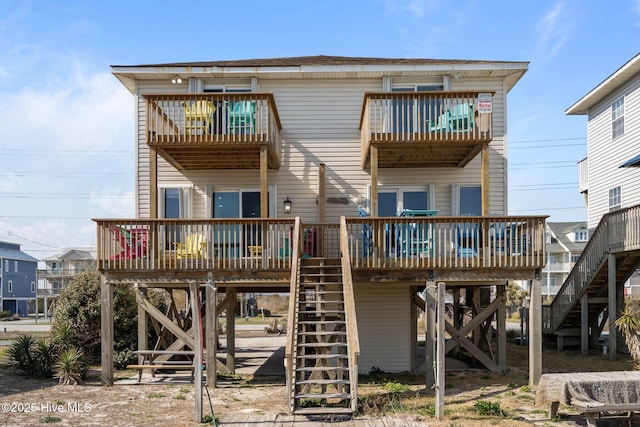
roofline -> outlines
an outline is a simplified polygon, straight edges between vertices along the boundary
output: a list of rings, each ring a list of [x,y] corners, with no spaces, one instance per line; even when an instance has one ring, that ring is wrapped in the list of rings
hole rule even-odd
[[[475,60],[378,58],[316,56],[314,57],[300,57],[284,58],[175,63],[140,65],[111,65],[111,72],[126,87],[133,93],[135,86],[136,74],[157,74],[159,78],[171,78],[177,75],[185,76],[246,77],[255,77],[276,76],[282,73],[310,74],[315,73],[333,73],[352,74],[356,77],[358,73],[377,73],[381,76],[404,72],[434,72],[453,75],[457,72],[487,70],[513,70],[508,80],[507,92],[515,85],[528,69],[529,61],[497,61]]]
[[[630,77],[640,71],[640,53],[628,61],[621,67],[603,81],[571,106],[565,110],[565,114],[570,115],[586,115],[592,107],[629,80]]]

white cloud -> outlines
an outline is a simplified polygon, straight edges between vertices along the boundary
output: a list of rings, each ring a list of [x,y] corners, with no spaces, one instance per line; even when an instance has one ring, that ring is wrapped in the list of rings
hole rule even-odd
[[[541,61],[545,61],[550,59],[556,55],[564,46],[567,42],[573,29],[573,24],[570,18],[570,14],[566,11],[566,2],[558,2],[552,8],[538,23],[538,37],[536,57]]]

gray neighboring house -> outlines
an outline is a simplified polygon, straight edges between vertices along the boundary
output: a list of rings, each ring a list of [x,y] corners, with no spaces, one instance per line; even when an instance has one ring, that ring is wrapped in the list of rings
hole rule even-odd
[[[546,222],[547,234],[547,243],[546,247],[547,259],[546,265],[542,271],[542,295],[545,297],[554,297],[562,285],[587,244],[589,238],[589,234],[586,221],[578,222]]]
[[[83,271],[96,268],[96,247],[78,247],[76,248],[65,248],[63,252],[44,259],[45,269],[38,271],[39,279],[38,294],[38,298],[44,300],[44,315],[48,316],[48,311],[51,305],[60,294],[62,290],[66,287],[77,274]]]
[[[28,314],[29,302],[36,299],[37,267],[38,260],[22,251],[20,244],[0,241],[0,311],[8,310],[11,315],[16,314],[23,316]]]

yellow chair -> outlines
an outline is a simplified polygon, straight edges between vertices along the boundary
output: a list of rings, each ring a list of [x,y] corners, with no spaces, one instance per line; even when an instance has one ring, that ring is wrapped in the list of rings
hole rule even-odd
[[[185,115],[185,131],[187,135],[207,135],[212,133],[213,115],[216,110],[216,108],[211,101],[199,100],[192,102],[183,102],[180,104],[184,107]]]
[[[177,259],[190,258],[202,258],[203,252],[207,245],[205,239],[204,235],[198,233],[194,233],[196,234],[191,234],[186,237],[186,241],[184,243],[178,242],[174,242],[176,253]]]

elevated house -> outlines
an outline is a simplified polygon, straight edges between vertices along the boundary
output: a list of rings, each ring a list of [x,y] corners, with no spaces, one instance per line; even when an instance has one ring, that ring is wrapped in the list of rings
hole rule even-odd
[[[47,316],[48,311],[55,300],[66,286],[70,283],[77,274],[86,270],[96,268],[96,247],[81,247],[79,248],[65,248],[63,252],[44,259],[44,269],[38,271],[38,278],[40,282],[38,289],[38,298],[44,300],[44,315]]]
[[[616,352],[620,347],[614,322],[624,307],[624,285],[640,265],[640,168],[640,150],[638,146],[640,135],[640,55],[636,55],[565,111],[568,115],[587,115],[587,137],[588,157],[580,162],[580,190],[586,197],[590,240],[550,306],[544,308],[544,333],[559,336],[559,344],[563,336],[579,336],[583,354],[597,345],[602,331],[608,323],[610,358],[616,358]]]
[[[547,222],[547,243],[546,247],[547,255],[547,262],[542,271],[542,296],[550,299],[554,297],[566,279],[584,249],[588,240],[589,235],[586,222],[580,221],[578,222]]]
[[[292,412],[352,411],[357,405],[357,375],[375,368],[390,372],[411,371],[426,363],[418,357],[417,314],[438,282],[444,282],[456,309],[446,325],[448,353],[468,356],[492,372],[506,368],[505,285],[508,280],[533,280],[540,287],[540,270],[545,264],[545,216],[507,216],[507,95],[529,67],[525,62],[308,56],[304,57],[161,64],[112,67],[112,73],[134,96],[136,108],[136,219],[97,219],[97,266],[103,274],[103,380],[112,382],[112,284],[125,283],[136,286],[140,311],[140,348],[161,347],[169,351],[193,348],[200,330],[181,320],[174,306],[166,313],[157,312],[145,297],[145,288],[161,288],[180,301],[203,309],[206,371],[209,384],[215,384],[215,370],[235,370],[235,344],[233,333],[237,292],[290,292],[286,354],[288,396]],[[225,364],[216,358],[216,318],[226,311],[228,328]],[[145,331],[149,319],[174,335],[174,340],[148,343]],[[430,321],[427,326],[427,374],[432,376],[434,324]],[[322,401],[320,408],[301,408],[302,400]],[[497,334],[491,334],[491,323],[497,313]]]
[[[27,254],[21,250],[20,244],[5,242],[0,242],[0,311],[9,311],[10,315],[17,314],[21,316],[27,316],[29,309],[29,303],[36,299],[36,285],[37,259]]]

